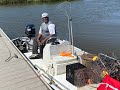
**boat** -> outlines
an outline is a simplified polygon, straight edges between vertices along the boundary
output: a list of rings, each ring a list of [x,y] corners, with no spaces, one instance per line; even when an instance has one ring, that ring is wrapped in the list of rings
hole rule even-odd
[[[73,41],[72,26],[72,21],[71,17],[67,15],[68,19],[69,37],[70,37],[68,41],[66,40],[61,40],[61,39],[57,37],[53,37],[49,38],[46,42],[46,44],[43,50],[43,58],[39,59],[30,59],[28,58],[32,55],[32,51],[33,39],[35,35],[35,28],[33,24],[30,24],[26,26],[25,32],[27,36],[17,37],[19,38],[12,39],[12,41],[15,45],[22,53],[30,63],[31,65],[37,73],[40,78],[44,79],[45,82],[54,90],[96,90],[99,85],[101,81],[101,73],[105,70],[100,70],[100,68],[99,66],[96,72],[97,73],[93,73],[94,69],[95,71],[96,65],[93,65],[97,63],[97,66],[100,62],[102,64],[105,69],[104,64],[102,60],[111,59],[111,60],[115,61],[116,59],[113,58],[101,53],[98,55],[92,55],[92,56],[87,52],[78,48],[73,45]],[[83,80],[86,79],[86,78],[82,72],[88,70],[82,68],[86,68],[86,65],[89,69],[88,73],[90,71],[93,72],[89,75],[89,76],[97,80],[94,81],[97,83],[92,83],[91,79],[87,77],[87,81]],[[92,71],[91,70],[91,65],[88,65],[87,61],[85,64],[85,60],[81,57],[86,55],[90,56],[90,57],[88,61],[94,66],[95,66],[92,70]],[[98,59],[98,56],[103,57],[101,58],[103,59],[99,61],[94,63],[93,62]],[[80,75],[78,75],[75,80],[75,73],[77,73]],[[120,65],[119,61],[118,64]],[[99,80],[96,79],[98,78]],[[76,72],[75,71],[76,69]],[[98,73],[100,74],[97,74]],[[98,75],[95,75],[96,74]],[[81,75],[83,76],[80,76]],[[91,75],[93,76],[90,76]]]
[[[102,78],[101,79],[101,74],[104,74],[107,67],[108,73],[114,72],[117,70],[115,65],[113,65],[114,62],[115,64],[117,60],[118,61],[116,65],[119,66],[120,64],[120,63],[117,59],[113,58],[101,53],[97,56],[93,54],[93,55],[80,49],[76,47],[71,45],[69,41],[59,39],[58,37],[53,37],[48,40],[43,50],[43,58],[39,59],[29,59],[29,58],[32,54],[32,49],[33,37],[30,37],[29,33],[28,36],[29,37],[21,37],[13,39],[12,41],[15,45],[22,53],[30,63],[29,63],[34,69],[36,73],[37,71],[38,76],[44,80],[52,89],[57,90],[96,90],[100,83]],[[83,75],[81,72],[82,72],[84,71],[83,67],[87,68],[88,75],[90,76],[87,80],[87,82],[85,82],[85,77],[86,79],[84,72]],[[77,71],[78,69],[78,75],[79,76],[75,79],[75,70]],[[101,59],[97,61],[96,61],[98,58],[98,56],[102,58]],[[74,55],[72,52],[72,48],[74,48]],[[94,83],[90,80],[92,80],[96,83]],[[30,26],[32,25],[28,25],[26,26]],[[107,64],[109,65],[111,66],[107,66]],[[111,64],[108,63],[111,62]],[[80,73],[80,70],[81,68],[81,71]],[[78,78],[78,80],[76,80],[76,79]],[[91,68],[92,66],[92,70]],[[112,71],[111,70],[112,67]],[[111,65],[112,63],[112,66]]]
[[[66,80],[66,70],[66,66],[71,65],[77,63],[82,63],[81,55],[86,54],[88,53],[76,47],[74,47],[74,49],[75,55],[70,53],[72,52],[71,46],[69,41],[63,40],[60,39],[55,37],[48,40],[48,41],[50,40],[57,39],[53,42],[50,42],[45,45],[43,52],[43,58],[39,59],[29,59],[29,58],[32,54],[32,45],[33,39],[28,37],[19,37],[21,38],[16,38],[11,41],[21,50],[21,51],[34,68],[38,73],[40,77],[44,78],[44,79],[53,89],[58,90],[77,90],[77,87],[72,84]],[[69,75],[67,76],[68,78],[69,76]],[[64,55],[59,55],[62,54]]]

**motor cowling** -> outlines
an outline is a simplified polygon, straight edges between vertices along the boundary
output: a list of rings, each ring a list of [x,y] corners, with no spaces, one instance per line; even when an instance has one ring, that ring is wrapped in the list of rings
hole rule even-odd
[[[35,32],[36,34],[35,27],[33,24],[30,24],[26,26],[25,29],[25,34],[28,36],[26,37],[32,38],[30,37],[35,37]]]

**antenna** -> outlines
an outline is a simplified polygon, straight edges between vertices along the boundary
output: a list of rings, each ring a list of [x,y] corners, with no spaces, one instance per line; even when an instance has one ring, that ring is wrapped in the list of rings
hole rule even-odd
[[[74,42],[73,37],[73,32],[72,23],[71,10],[71,3],[67,1],[65,2],[64,2],[58,5],[57,9],[58,9],[64,12],[64,13],[67,17],[68,23],[69,37],[69,41],[71,45],[72,50],[72,54],[74,54],[74,45],[72,44],[74,44],[73,40]]]

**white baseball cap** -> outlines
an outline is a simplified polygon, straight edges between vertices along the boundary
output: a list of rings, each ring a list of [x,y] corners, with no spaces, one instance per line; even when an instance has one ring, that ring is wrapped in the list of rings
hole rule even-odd
[[[47,17],[48,17],[48,13],[43,13],[42,16],[42,18]]]

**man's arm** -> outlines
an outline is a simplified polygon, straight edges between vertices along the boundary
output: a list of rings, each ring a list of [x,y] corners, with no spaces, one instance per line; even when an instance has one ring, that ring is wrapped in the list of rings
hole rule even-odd
[[[40,38],[42,37],[42,34],[38,34],[37,38],[37,42],[40,42]]]
[[[42,30],[40,25],[40,28],[39,33],[37,37],[37,42],[40,42],[40,38],[42,37]]]

